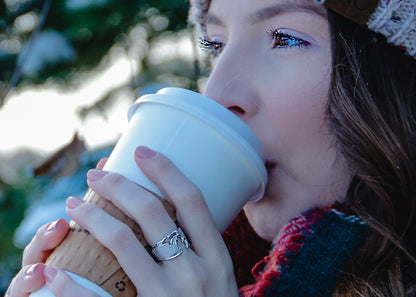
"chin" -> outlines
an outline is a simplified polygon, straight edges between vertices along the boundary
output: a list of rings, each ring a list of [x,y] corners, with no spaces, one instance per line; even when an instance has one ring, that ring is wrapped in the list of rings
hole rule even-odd
[[[268,203],[264,203],[263,199],[255,203],[246,205],[244,208],[244,211],[249,222],[251,226],[257,234],[263,239],[272,242],[279,232],[281,228],[286,224],[279,221],[279,212],[274,210],[268,206]]]

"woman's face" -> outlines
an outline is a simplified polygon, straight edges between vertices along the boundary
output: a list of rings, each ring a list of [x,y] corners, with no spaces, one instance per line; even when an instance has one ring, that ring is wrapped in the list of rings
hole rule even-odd
[[[251,224],[258,234],[267,240],[273,240],[281,229],[290,219],[306,210],[344,200],[350,177],[344,158],[338,154],[335,141],[329,130],[325,115],[331,72],[330,32],[325,9],[311,0],[213,0],[206,18],[207,37],[203,44],[213,55],[213,70],[205,89],[204,94],[230,109],[249,125],[259,138],[265,149],[269,179],[264,198],[257,203],[246,205],[244,210]]]

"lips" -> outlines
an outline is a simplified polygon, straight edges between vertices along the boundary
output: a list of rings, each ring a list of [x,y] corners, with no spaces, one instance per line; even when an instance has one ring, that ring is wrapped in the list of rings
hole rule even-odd
[[[266,160],[265,165],[268,175],[269,176],[271,176],[273,173],[276,167],[276,163],[272,161],[268,160]]]

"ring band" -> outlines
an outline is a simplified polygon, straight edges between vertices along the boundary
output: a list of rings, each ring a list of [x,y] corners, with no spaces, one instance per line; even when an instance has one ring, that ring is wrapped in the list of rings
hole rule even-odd
[[[186,237],[181,228],[178,228],[163,238],[155,244],[152,248],[152,253],[158,260],[163,261],[171,260],[179,256],[183,253],[185,247],[189,249],[190,245]]]

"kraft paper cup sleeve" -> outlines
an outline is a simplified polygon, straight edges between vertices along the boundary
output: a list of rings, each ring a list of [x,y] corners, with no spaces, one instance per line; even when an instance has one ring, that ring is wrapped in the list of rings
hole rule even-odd
[[[114,255],[91,235],[89,231],[84,229],[73,221],[70,221],[70,231],[65,239],[55,250],[48,259],[45,264],[52,266],[74,273],[91,281],[100,286],[111,295],[117,297],[137,297],[136,289],[117,261]],[[85,201],[97,205],[115,218],[125,223],[131,228],[138,239],[150,253],[151,248],[145,240],[139,226],[112,203],[97,194],[90,189],[84,198]],[[173,220],[176,221],[176,213],[172,206],[165,199],[158,197]]]

